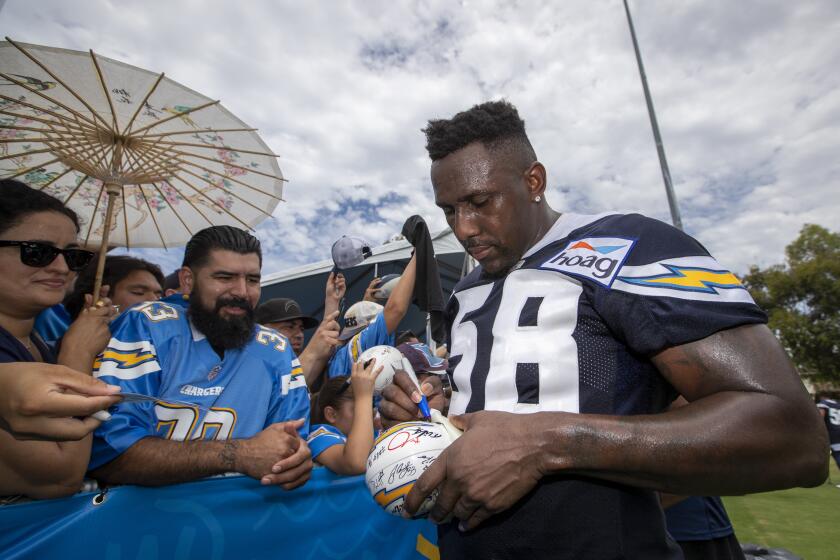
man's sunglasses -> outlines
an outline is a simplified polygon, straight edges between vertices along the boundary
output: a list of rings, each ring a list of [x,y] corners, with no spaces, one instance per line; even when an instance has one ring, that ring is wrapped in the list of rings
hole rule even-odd
[[[20,260],[25,265],[40,268],[45,267],[52,263],[59,254],[63,255],[68,268],[72,271],[77,272],[83,270],[91,261],[95,255],[93,252],[75,248],[65,249],[60,249],[48,244],[34,241],[12,241],[0,240],[0,247],[20,247]]]

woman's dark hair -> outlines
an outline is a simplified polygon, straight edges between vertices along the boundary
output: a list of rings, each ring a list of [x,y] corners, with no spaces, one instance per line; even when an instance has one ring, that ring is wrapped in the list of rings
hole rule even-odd
[[[342,402],[353,400],[353,395],[352,388],[349,384],[349,377],[345,376],[336,376],[325,381],[320,391],[311,399],[311,424],[325,424],[329,423],[326,419],[324,412],[325,408],[329,406],[334,408],[338,408]]]
[[[0,183],[0,234],[21,223],[26,216],[37,212],[53,211],[64,215],[71,219],[78,234],[80,228],[79,221],[75,212],[67,207],[58,199],[44,192],[34,189],[19,181],[11,179],[2,179]]]
[[[113,294],[117,284],[133,272],[138,270],[150,272],[162,286],[164,282],[164,277],[159,266],[144,260],[128,256],[107,256],[104,269],[103,284],[110,286],[109,295]],[[96,269],[95,259],[87,268],[80,273],[73,290],[65,299],[63,303],[71,318],[75,320],[84,307],[84,295],[92,292],[94,288]]]

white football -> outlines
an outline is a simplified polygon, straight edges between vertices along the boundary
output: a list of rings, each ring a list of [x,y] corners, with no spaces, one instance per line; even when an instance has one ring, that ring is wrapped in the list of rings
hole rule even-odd
[[[392,346],[381,345],[372,347],[363,352],[356,361],[358,363],[364,363],[372,359],[376,360],[376,367],[383,366],[383,370],[380,372],[375,381],[374,390],[374,395],[380,395],[384,388],[390,385],[397,370],[403,370],[403,357],[401,352]]]
[[[389,513],[398,516],[402,514],[405,497],[422,474],[457,436],[440,423],[419,421],[399,424],[381,433],[377,439],[367,461],[366,484],[375,501]],[[416,517],[426,515],[434,504],[437,494],[436,490],[426,500],[417,512]]]

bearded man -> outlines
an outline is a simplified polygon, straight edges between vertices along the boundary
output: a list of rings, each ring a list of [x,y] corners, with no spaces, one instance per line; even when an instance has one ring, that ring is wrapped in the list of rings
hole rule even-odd
[[[190,303],[189,309],[164,302],[148,302],[132,308],[112,324],[112,340],[94,364],[94,377],[122,387],[122,392],[141,393],[159,399],[155,402],[122,402],[95,434],[90,468],[97,479],[108,484],[160,485],[178,483],[228,472],[240,472],[263,482],[291,489],[307,482],[313,465],[306,441],[309,424],[309,397],[302,369],[287,339],[274,330],[255,324],[254,309],[259,299],[262,257],[259,240],[244,231],[230,226],[214,226],[196,233],[187,244],[179,280]]]

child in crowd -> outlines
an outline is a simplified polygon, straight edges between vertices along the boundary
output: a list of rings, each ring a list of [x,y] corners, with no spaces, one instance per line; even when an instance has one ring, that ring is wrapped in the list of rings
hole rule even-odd
[[[374,423],[373,392],[375,380],[383,368],[372,360],[366,364],[358,363],[353,365],[350,378],[339,376],[328,379],[320,391],[312,400],[311,429],[307,442],[311,450],[313,460],[338,474],[355,475],[364,473],[366,469],[366,461],[374,440]]]

